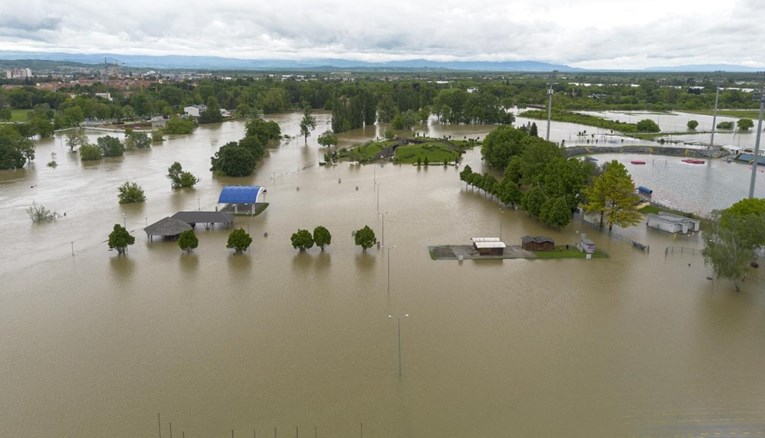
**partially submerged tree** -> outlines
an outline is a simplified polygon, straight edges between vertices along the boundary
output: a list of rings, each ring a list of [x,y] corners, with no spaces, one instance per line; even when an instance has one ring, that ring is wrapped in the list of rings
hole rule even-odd
[[[47,209],[44,205],[40,204],[39,205],[33,202],[32,206],[26,209],[26,211],[33,223],[52,222],[57,218],[58,214],[54,211]]]
[[[131,235],[126,228],[118,224],[115,224],[113,230],[108,237],[108,245],[110,250],[115,249],[117,250],[119,255],[124,255],[127,251],[127,247],[134,244],[135,240],[135,237]]]
[[[740,284],[746,277],[749,265],[756,257],[756,253],[759,248],[765,245],[765,199],[755,199],[743,199],[725,210],[714,210],[706,224],[706,229],[703,234],[705,245],[703,252],[705,263],[712,266],[716,276],[732,280],[737,291],[740,290]]]
[[[636,127],[638,132],[645,132],[649,133],[660,132],[660,128],[658,124],[654,121],[650,119],[644,119],[637,122]]]
[[[323,226],[317,226],[313,232],[313,237],[314,243],[324,251],[325,247],[331,244],[331,234],[328,229]]]
[[[319,144],[323,146],[328,147],[338,144],[338,139],[336,135],[330,130],[323,133],[319,136],[317,140]]]
[[[252,242],[252,238],[245,230],[241,228],[237,228],[230,233],[228,238],[226,248],[234,249],[236,254],[240,254],[248,249]]]
[[[102,151],[100,147],[96,145],[86,144],[82,144],[79,149],[80,157],[81,161],[96,161],[102,159]]]
[[[314,239],[309,231],[304,229],[300,229],[291,235],[291,240],[292,246],[302,252],[313,247],[314,243]]]
[[[584,205],[585,211],[589,213],[600,213],[600,228],[603,228],[604,218],[608,223],[608,227],[610,231],[614,224],[624,227],[638,224],[643,216],[637,211],[636,204],[639,200],[636,194],[633,181],[623,164],[614,160],[606,164],[605,169],[601,175],[595,178],[592,185],[584,189],[584,195],[587,201]]]
[[[363,228],[356,231],[354,236],[354,240],[356,245],[362,247],[363,252],[370,248],[377,242],[374,231],[370,227],[365,225]]]
[[[179,247],[185,252],[190,253],[197,247],[199,242],[197,237],[195,234],[193,228],[182,232],[179,236],[178,243]]]
[[[316,121],[315,117],[311,113],[311,107],[305,104],[303,117],[300,123],[300,133],[304,138],[304,142],[307,142],[307,138],[310,134],[316,127]]]
[[[108,136],[99,137],[96,142],[101,149],[104,157],[113,157],[122,156],[126,147],[122,143],[118,138],[107,135]]]
[[[182,165],[178,162],[174,162],[168,169],[167,178],[171,180],[171,187],[175,189],[193,187],[199,180],[198,178],[189,172],[183,170]]]
[[[66,140],[65,141],[66,145],[70,148],[70,152],[75,152],[76,148],[81,146],[87,144],[88,139],[86,135],[79,129],[71,129],[66,132],[65,136]]]
[[[687,128],[690,130],[694,130],[698,127],[699,123],[698,121],[694,120],[689,120],[687,123]]]
[[[145,201],[145,195],[143,190],[138,184],[131,182],[126,182],[118,188],[118,196],[120,204],[131,203],[140,203]]]
[[[137,132],[132,130],[126,133],[125,142],[125,147],[128,149],[147,149],[151,147],[152,139],[146,132]]]

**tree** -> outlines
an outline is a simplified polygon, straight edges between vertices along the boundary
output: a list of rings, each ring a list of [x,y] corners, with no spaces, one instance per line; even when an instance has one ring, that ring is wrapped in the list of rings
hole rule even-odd
[[[152,142],[152,138],[146,133],[142,132],[131,131],[126,134],[125,145],[127,149],[145,149],[150,148]]]
[[[370,248],[377,242],[374,231],[370,227],[365,225],[362,229],[357,230],[354,235],[354,240],[356,245],[362,247],[363,252]]]
[[[115,157],[122,156],[126,147],[122,143],[118,138],[106,135],[108,136],[100,137],[97,140],[97,144],[101,149],[103,157]]]
[[[535,137],[539,136],[538,135],[538,128],[535,122],[532,122],[532,123],[529,129],[529,135]]]
[[[66,145],[70,148],[70,152],[74,152],[77,147],[87,144],[88,139],[86,135],[79,129],[70,129],[65,133],[66,141],[65,139]]]
[[[703,253],[706,265],[711,265],[716,276],[733,280],[736,291],[740,291],[740,282],[744,280],[748,271],[748,266],[756,256],[756,249],[765,244],[765,200],[744,200],[748,203],[740,202],[725,210],[714,210],[706,223],[706,229],[703,235],[705,246]],[[757,210],[758,204],[762,206],[763,210]]]
[[[230,142],[218,148],[219,149],[211,159],[212,166],[210,170],[214,172],[233,177],[241,177],[250,175],[254,169],[256,164],[255,156],[246,148],[241,146],[235,142]]]
[[[331,244],[331,234],[328,229],[323,226],[317,226],[313,232],[313,239],[316,246],[320,247],[323,252],[325,247]]]
[[[217,100],[214,96],[210,96],[207,100],[206,109],[200,113],[199,120],[199,124],[216,123],[222,122],[223,118],[221,114],[221,108]]]
[[[524,148],[523,141],[529,135],[519,129],[516,129],[510,126],[500,126],[486,136],[481,150],[482,156],[490,166],[504,171],[513,156],[520,154]]]
[[[737,126],[740,131],[747,131],[753,127],[754,127],[754,123],[753,123],[752,119],[746,118],[742,118],[737,121]]]
[[[254,136],[258,138],[262,144],[266,145],[270,140],[278,140],[281,136],[281,132],[280,127],[276,121],[266,121],[261,118],[257,117],[248,121],[245,126],[245,136],[247,137]]]
[[[241,228],[237,228],[230,233],[228,238],[226,248],[234,249],[236,254],[240,254],[248,249],[252,241],[251,237],[245,230]]]
[[[638,132],[660,132],[660,128],[657,123],[650,119],[644,119],[637,122],[636,127]]]
[[[304,109],[303,119],[300,122],[300,133],[304,138],[304,142],[307,142],[307,138],[310,134],[316,127],[316,121],[315,117],[311,113],[311,108],[306,105]]]
[[[131,235],[126,228],[118,224],[115,224],[113,230],[108,237],[108,245],[110,250],[115,249],[117,250],[119,255],[124,255],[127,251],[127,247],[134,244],[135,240],[135,237]]]
[[[135,183],[131,182],[126,182],[118,188],[118,196],[120,204],[131,203],[141,203],[145,201],[145,195],[143,190],[140,186]]]
[[[6,125],[0,126],[0,169],[18,169],[23,168],[29,158],[34,158],[35,147],[32,141],[22,135],[14,126]]]
[[[33,202],[32,206],[26,209],[26,211],[33,223],[50,222],[54,221],[58,216],[56,212],[48,209],[42,204],[39,205]]]
[[[174,162],[168,169],[167,178],[171,180],[171,187],[174,189],[192,187],[200,180],[195,176],[189,172],[183,171],[181,164],[178,162]]]
[[[96,161],[102,159],[102,150],[99,146],[95,145],[87,144],[82,144],[79,149],[80,157],[81,161]]]
[[[327,147],[333,146],[338,144],[338,139],[336,135],[330,130],[323,133],[319,136],[317,140],[320,145]]]
[[[165,134],[189,134],[193,132],[196,127],[196,124],[193,120],[179,117],[176,116],[169,119],[166,124],[164,130]]]
[[[311,234],[308,230],[303,229],[299,229],[298,231],[292,234],[291,238],[292,246],[297,249],[303,252],[311,248],[314,244],[314,240]]]
[[[583,208],[589,213],[600,213],[600,225],[602,229],[604,220],[608,221],[610,231],[615,223],[622,227],[634,225],[640,222],[642,217],[635,207],[639,199],[636,194],[633,181],[623,164],[615,160],[607,164],[602,174],[595,178],[592,185],[583,189],[587,202]]]
[[[687,128],[690,130],[695,130],[698,126],[698,121],[694,120],[689,120],[687,123]]]
[[[197,237],[195,234],[193,229],[182,232],[179,236],[178,244],[181,249],[182,250],[190,254],[194,249],[198,247],[199,242]]]
[[[163,129],[154,129],[152,132],[151,136],[152,142],[156,143],[160,143],[164,141],[164,134],[162,130]]]

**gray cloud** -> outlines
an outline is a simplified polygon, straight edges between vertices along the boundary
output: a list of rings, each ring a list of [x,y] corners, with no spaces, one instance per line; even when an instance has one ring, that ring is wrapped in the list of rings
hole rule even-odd
[[[135,0],[131,2],[70,0],[55,2],[31,0],[5,6],[0,21],[0,39],[7,50],[73,51],[95,53],[208,55],[253,58],[341,57],[370,60],[419,58],[444,59],[499,60],[531,59],[592,67],[640,67],[650,64],[727,63],[765,66],[765,54],[755,46],[765,32],[761,29],[764,15],[757,7],[757,0],[739,0],[725,4],[710,1],[674,0],[611,1],[607,0],[549,0],[541,5],[530,0],[503,1],[491,0],[469,3],[453,0],[435,1],[373,0],[362,2],[347,0],[283,0],[278,3],[264,0],[178,1]]]

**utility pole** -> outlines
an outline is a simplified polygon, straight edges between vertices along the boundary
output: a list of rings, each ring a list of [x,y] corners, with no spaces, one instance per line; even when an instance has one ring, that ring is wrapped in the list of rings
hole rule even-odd
[[[762,130],[763,112],[765,109],[765,86],[761,83],[759,95],[760,104],[756,138],[752,166],[749,194],[749,199],[754,198],[754,194],[758,163],[759,163],[759,156],[760,142]]]

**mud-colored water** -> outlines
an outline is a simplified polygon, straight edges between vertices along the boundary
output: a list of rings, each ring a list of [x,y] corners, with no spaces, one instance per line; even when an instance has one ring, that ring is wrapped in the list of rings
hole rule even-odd
[[[765,384],[762,379],[765,275],[756,269],[738,294],[728,281],[708,280],[698,236],[678,239],[637,226],[610,237],[578,221],[559,231],[546,229],[520,211],[501,211],[496,203],[464,187],[455,167],[363,166],[318,167],[322,154],[314,140],[329,120],[321,114],[316,132],[306,144],[296,139],[273,150],[250,179],[212,178],[208,160],[218,146],[242,136],[242,124],[230,122],[168,141],[145,152],[130,152],[123,159],[84,166],[56,139],[39,145],[36,164],[23,172],[0,172],[0,383],[0,436],[158,437],[157,413],[161,414],[162,435],[197,437],[284,436],[356,437],[643,436],[757,435],[765,432]],[[270,206],[260,217],[235,219],[254,239],[251,250],[237,257],[224,247],[228,230],[199,230],[200,246],[193,255],[182,254],[175,242],[148,242],[141,227],[184,209],[213,209],[223,184],[265,185]],[[579,260],[431,261],[427,245],[469,242],[470,237],[499,235],[517,245],[524,234],[547,234],[560,243],[574,243],[583,231],[611,256],[607,259]],[[659,179],[662,162],[633,171],[637,182],[660,192],[674,193],[672,185],[717,187],[736,180],[737,168],[723,162],[703,169],[682,167],[668,158],[674,181]],[[327,226],[334,238],[324,254],[315,248],[302,254],[292,248],[288,237],[299,228]],[[104,241],[114,223],[124,222],[137,238],[126,258],[107,251]],[[173,192],[164,174],[174,160],[203,179],[194,190]],[[351,232],[367,224],[382,234],[376,183],[386,246],[363,252],[352,244]],[[145,188],[148,202],[139,206],[118,206],[115,188],[127,179]],[[32,225],[24,210],[33,200],[67,215],[52,224]],[[431,127],[431,134],[483,137],[491,127]],[[298,133],[299,114],[275,117],[287,134]],[[469,151],[463,163],[480,170],[480,152]],[[372,129],[346,135],[344,142],[380,135]],[[682,198],[703,210],[706,204],[691,189]],[[651,245],[648,255],[633,249],[628,238]],[[399,374],[397,317],[401,317],[401,378]],[[60,166],[52,170],[43,164],[54,151]],[[731,203],[746,194],[725,189]]]

